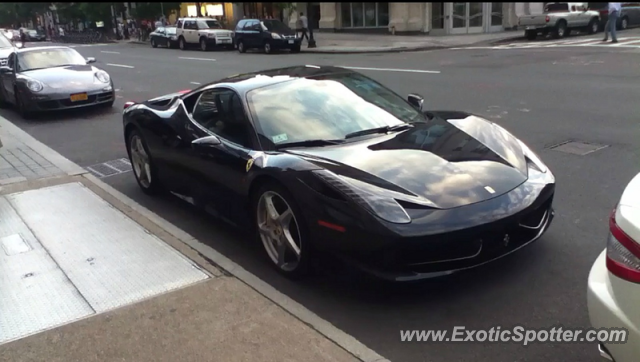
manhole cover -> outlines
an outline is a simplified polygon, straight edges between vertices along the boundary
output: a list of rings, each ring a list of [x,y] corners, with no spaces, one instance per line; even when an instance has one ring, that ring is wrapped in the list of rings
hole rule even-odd
[[[583,156],[605,148],[610,146],[608,145],[596,144],[577,141],[569,141],[550,147],[551,151],[552,150],[566,153]]]

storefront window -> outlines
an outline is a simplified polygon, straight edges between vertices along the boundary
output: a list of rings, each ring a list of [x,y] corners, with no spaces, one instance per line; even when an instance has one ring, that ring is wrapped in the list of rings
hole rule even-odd
[[[432,25],[432,29],[444,29],[444,21],[445,17],[444,12],[444,3],[431,3],[432,5],[431,17]]]
[[[503,3],[492,3],[491,8],[491,26],[502,26],[503,16]]]
[[[341,3],[341,8],[342,28],[361,28],[384,27],[388,26],[389,20],[389,3],[364,3]]]

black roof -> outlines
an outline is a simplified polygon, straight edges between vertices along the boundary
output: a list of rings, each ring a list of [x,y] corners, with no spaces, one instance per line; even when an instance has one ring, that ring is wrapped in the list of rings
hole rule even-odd
[[[300,79],[311,78],[330,75],[356,73],[354,71],[340,67],[328,66],[302,65],[289,67],[272,69],[234,75],[211,83],[201,88],[213,88],[217,86],[225,86],[233,89],[239,93],[246,93],[254,89],[259,88],[273,84]]]

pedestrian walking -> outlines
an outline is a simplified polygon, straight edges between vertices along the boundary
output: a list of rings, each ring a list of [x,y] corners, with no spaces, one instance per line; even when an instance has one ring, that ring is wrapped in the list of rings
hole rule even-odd
[[[308,31],[308,20],[306,16],[305,16],[303,12],[300,12],[300,15],[298,21],[298,26],[301,30],[302,35],[299,37],[303,39],[306,38],[308,43],[309,40]]]
[[[26,33],[25,33],[23,28],[20,28],[19,32],[20,36],[20,41],[24,44],[26,41]]]
[[[610,31],[613,44],[618,42],[616,33],[617,21],[620,15],[621,9],[621,3],[608,3],[608,19],[604,29],[605,35],[603,40],[604,42],[608,41],[608,35]]]

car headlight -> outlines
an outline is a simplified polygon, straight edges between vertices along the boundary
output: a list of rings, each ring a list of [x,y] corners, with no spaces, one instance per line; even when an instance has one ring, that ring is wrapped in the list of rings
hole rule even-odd
[[[177,40],[177,36],[171,36],[171,40]]]
[[[279,34],[275,33],[271,33],[272,38],[275,39],[282,39],[282,36]]]
[[[105,83],[109,83],[110,81],[110,77],[107,72],[102,71],[98,71],[95,75],[97,79],[101,82]]]
[[[520,140],[518,138],[518,141],[521,147],[526,158],[528,158],[535,166],[540,172],[545,173],[546,173],[548,169],[546,166],[534,152]]]
[[[206,35],[210,38],[214,38],[217,36],[213,33],[210,33]]]
[[[403,207],[393,198],[377,195],[359,188],[332,172],[325,170],[317,170],[312,172],[323,181],[334,188],[338,191],[375,216],[392,223],[403,224],[410,223],[411,219]]]
[[[33,92],[38,92],[42,91],[44,87],[43,83],[37,80],[33,79],[28,79],[27,82],[27,87]]]

